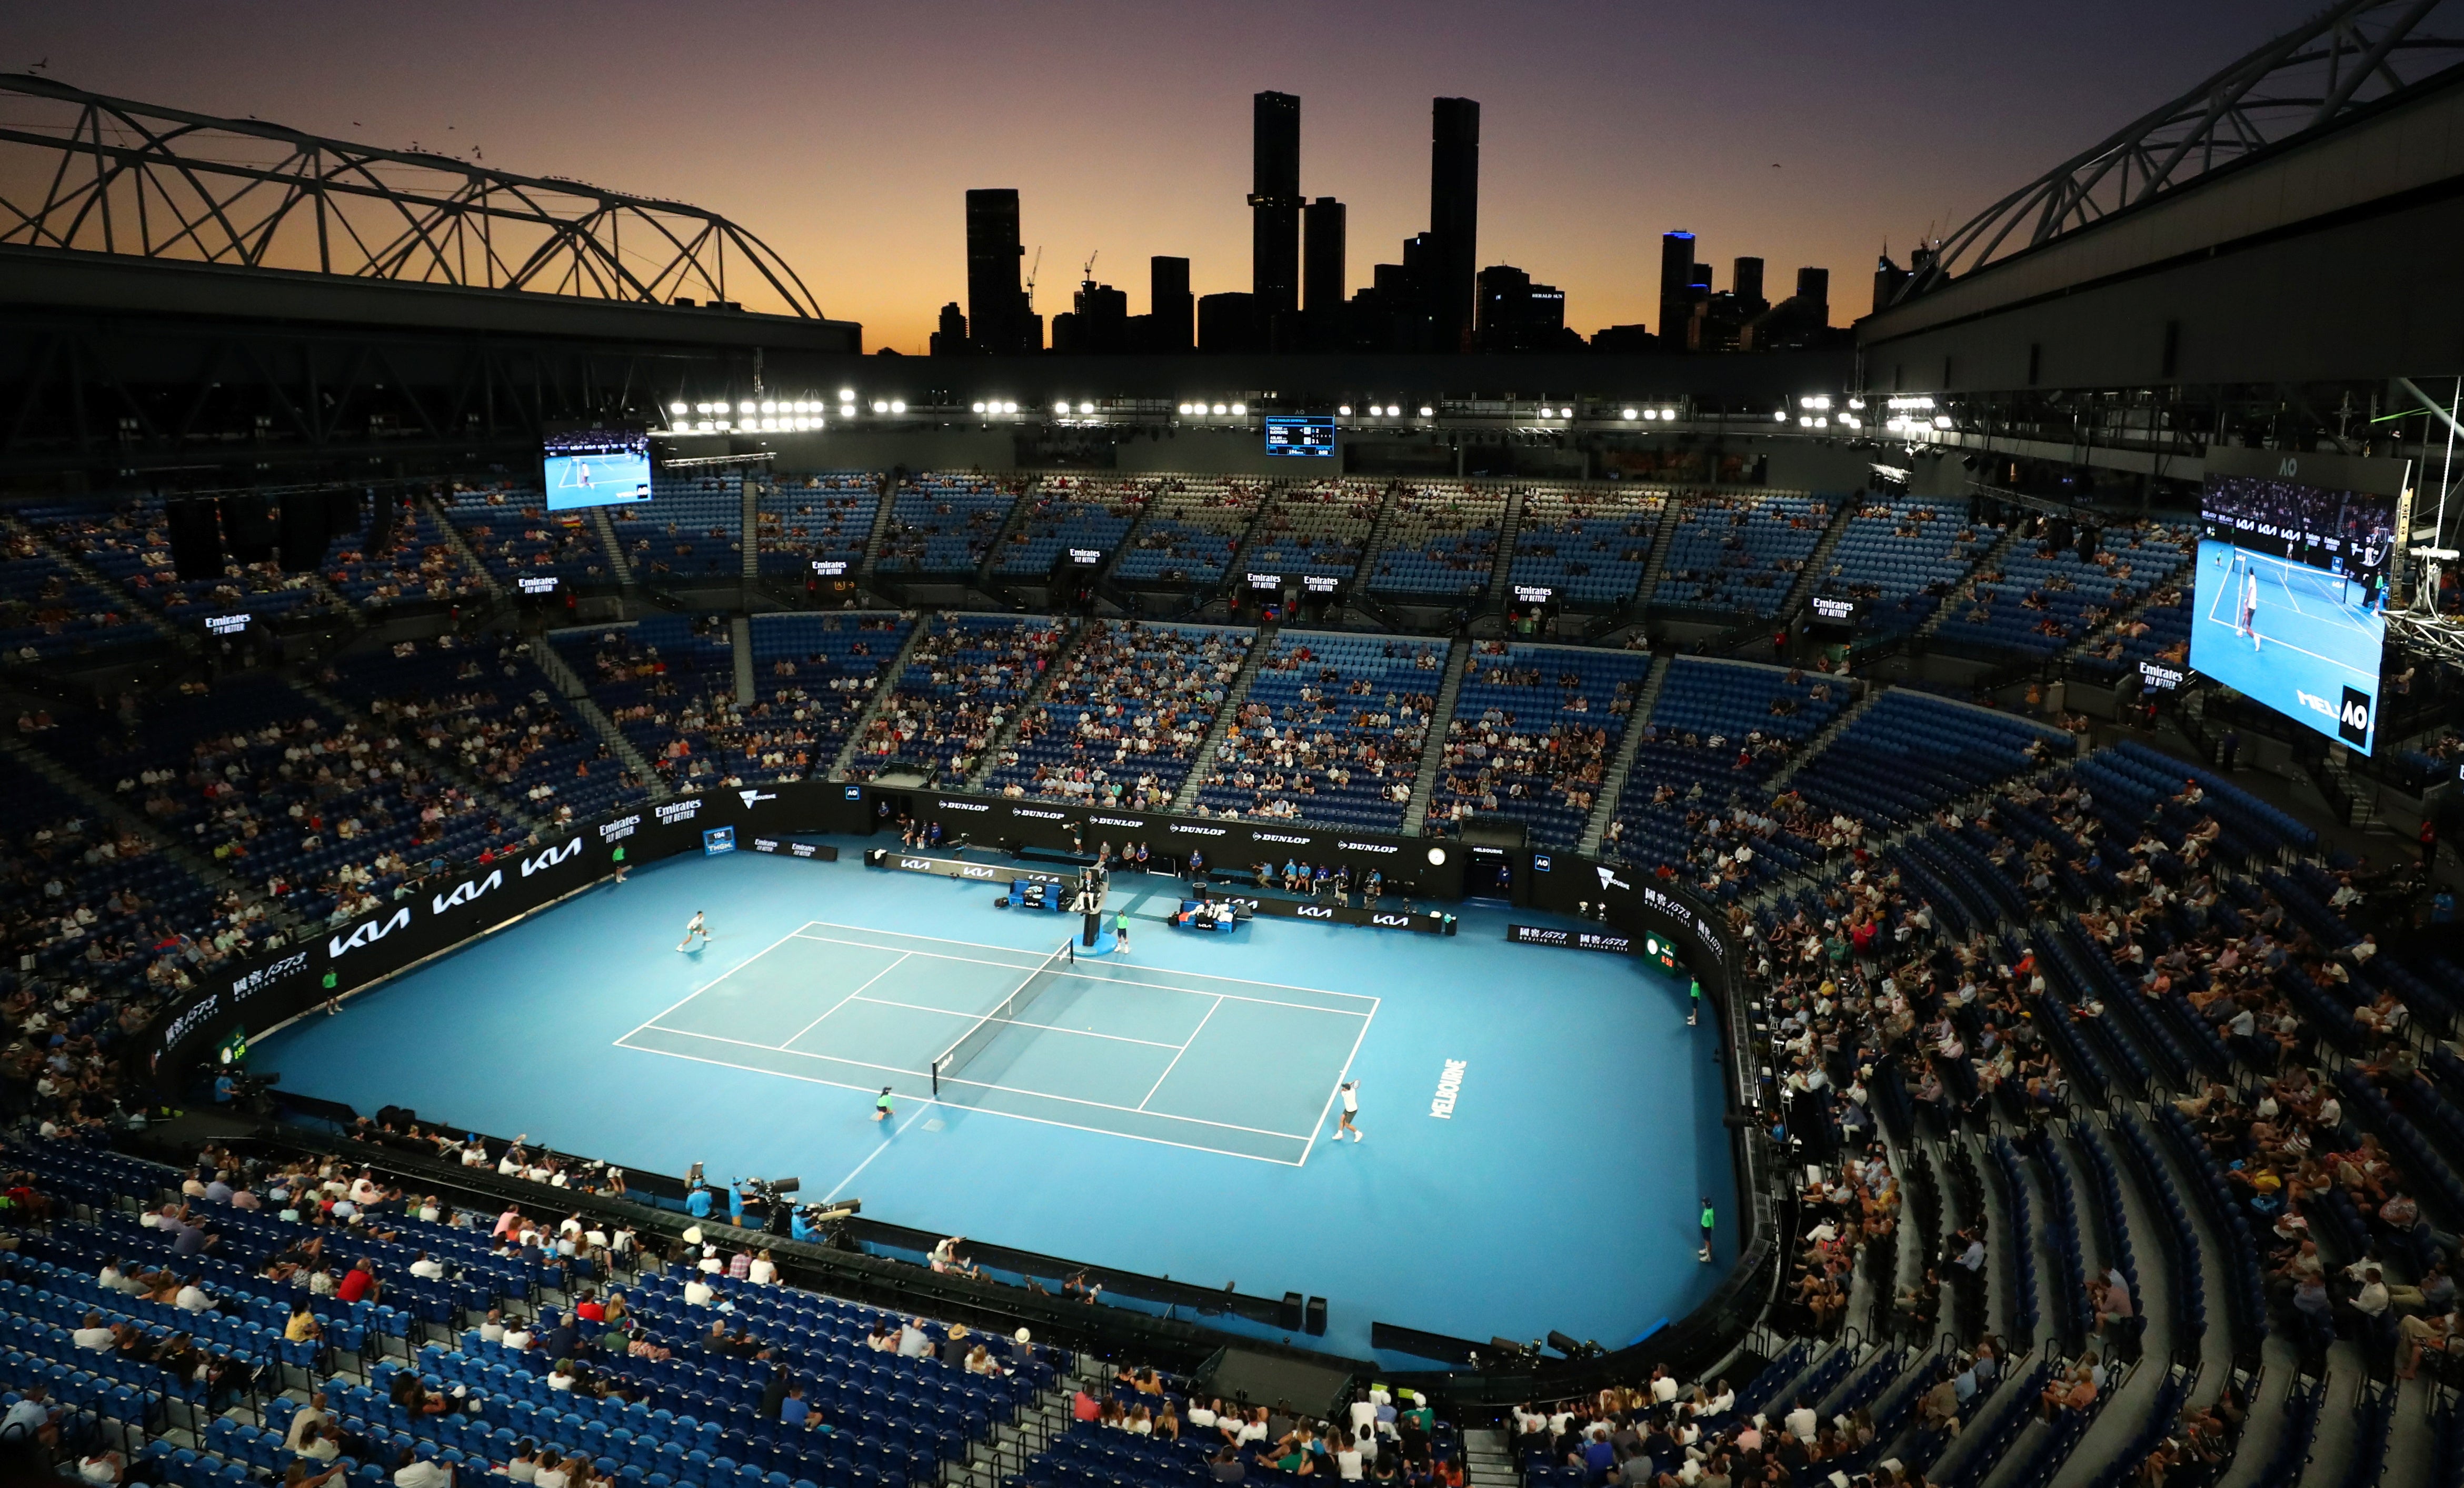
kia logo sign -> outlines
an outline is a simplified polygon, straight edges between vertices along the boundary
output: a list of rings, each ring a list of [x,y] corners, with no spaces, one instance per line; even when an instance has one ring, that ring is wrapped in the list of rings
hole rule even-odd
[[[1409,916],[1389,912],[1377,912],[1371,916],[1370,923],[1376,926],[1393,927],[1403,927],[1409,925]]]
[[[962,865],[960,869],[962,876],[972,879],[989,879],[994,877],[994,869],[988,866],[977,865]]]
[[[337,959],[349,952],[374,943],[408,924],[411,917],[411,908],[405,904],[385,921],[370,920],[358,926],[345,937],[339,936],[329,939],[329,959]]]
[[[536,872],[560,864],[582,852],[583,841],[578,837],[561,847],[551,848],[534,858],[524,861],[520,865],[520,873],[525,879]]]
[[[1334,913],[1330,907],[1303,905],[1296,907],[1295,912],[1298,917],[1324,919],[1331,919]]]
[[[440,915],[450,908],[473,902],[479,897],[502,885],[503,879],[501,870],[490,872],[484,880],[465,882],[455,886],[450,893],[433,897],[431,901],[431,913]]]

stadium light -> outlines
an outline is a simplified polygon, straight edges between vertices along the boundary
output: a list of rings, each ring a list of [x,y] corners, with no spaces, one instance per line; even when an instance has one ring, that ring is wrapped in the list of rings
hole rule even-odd
[[[1002,407],[1002,412],[1014,414],[1019,411],[1019,405],[1014,401],[1004,401]]]
[[[1669,421],[1676,421],[1679,417],[1679,409],[1672,406],[1661,408],[1660,412],[1661,419]]]
[[[1932,422],[1935,428],[1940,429],[1949,429],[1952,426],[1952,420],[1947,415],[1936,415]]]
[[[768,415],[775,414],[778,410],[778,406],[775,401],[764,401],[759,405],[759,411],[763,414]]]
[[[678,402],[671,405],[671,412],[679,416],[689,411],[688,406],[685,403]]]
[[[1621,410],[1621,418],[1627,421],[1636,421],[1639,415],[1638,409],[1631,407],[1627,407]]]
[[[749,400],[739,404],[736,410],[739,414],[750,415],[757,411],[755,404]]]
[[[1862,398],[1853,398],[1848,401],[1848,406],[1851,410],[1862,411],[1866,405]]]
[[[976,413],[980,414],[986,411],[986,404],[979,400],[972,404],[971,410]]]
[[[903,414],[907,409],[907,405],[903,400],[893,400],[891,405],[891,413]]]
[[[877,400],[871,405],[872,411],[878,414],[886,413],[890,410],[888,401]]]
[[[1424,405],[1419,407],[1419,417],[1426,418],[1434,416],[1435,410],[1433,406]]]
[[[856,395],[853,389],[843,387],[839,392],[838,397],[841,402],[854,401]]]
[[[1386,414],[1390,417],[1399,417],[1402,412],[1400,405],[1389,405],[1386,408]]]
[[[696,426],[696,431],[706,433],[711,432],[713,428],[712,421],[708,419],[701,419]]]
[[[1220,402],[1211,405],[1210,412],[1215,415],[1223,415],[1228,411],[1227,406]]]
[[[1339,416],[1349,417],[1353,415],[1353,407],[1349,405],[1343,405],[1338,406],[1338,412]]]
[[[1245,404],[1235,402],[1231,406],[1230,411],[1236,417],[1245,417],[1247,411]]]
[[[1774,417],[1775,421],[1784,425],[1788,420],[1788,415],[1784,409],[1775,412]]]

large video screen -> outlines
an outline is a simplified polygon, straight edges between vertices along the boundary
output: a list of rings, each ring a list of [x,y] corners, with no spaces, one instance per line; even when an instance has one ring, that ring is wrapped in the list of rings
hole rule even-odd
[[[2384,612],[2395,542],[2396,498],[2238,475],[2211,475],[2203,493],[2189,661],[2194,669],[2365,755],[2372,753],[2386,627]]]
[[[552,512],[602,505],[646,501],[651,498],[651,470],[648,431],[639,426],[583,426],[552,427],[543,434],[544,484],[547,509]]]
[[[1332,457],[1336,450],[1336,427],[1333,418],[1310,416],[1269,416],[1265,419],[1265,453],[1270,456]]]

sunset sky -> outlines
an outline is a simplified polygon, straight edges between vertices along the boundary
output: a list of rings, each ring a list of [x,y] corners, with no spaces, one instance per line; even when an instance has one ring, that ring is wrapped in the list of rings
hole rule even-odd
[[[147,101],[265,119],[375,143],[483,150],[488,164],[687,200],[730,215],[794,264],[827,314],[865,322],[867,344],[919,352],[940,303],[963,296],[962,190],[1018,186],[1030,255],[1042,249],[1038,310],[1064,311],[1086,257],[1143,313],[1149,254],[1188,255],[1198,294],[1248,287],[1249,95],[1272,87],[1302,97],[1304,189],[1350,203],[1349,276],[1354,288],[1427,222],[1429,98],[1457,94],[1483,103],[1480,262],[1512,263],[1563,289],[1574,329],[1655,319],[1658,235],[1690,229],[1725,290],[1730,257],[1760,254],[1781,294],[1803,263],[1831,269],[1835,321],[1864,312],[1875,252],[1956,225],[1995,198],[2302,17],[2312,0],[2088,0],[2055,7],[1891,0],[1854,8],[1769,0],[1701,3],[1130,3],[671,4],[86,4],[17,8],[0,30],[0,71],[48,60],[52,78]]]

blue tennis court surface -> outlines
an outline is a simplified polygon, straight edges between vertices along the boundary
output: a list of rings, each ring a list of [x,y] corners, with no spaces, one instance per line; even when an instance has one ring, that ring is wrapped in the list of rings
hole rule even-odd
[[[1269,919],[1219,935],[1170,928],[1176,881],[1123,874],[1108,909],[1131,917],[1133,952],[1068,965],[931,1096],[930,1063],[1030,976],[1077,926],[1073,916],[996,908],[985,886],[863,867],[851,838],[836,864],[745,854],[671,859],[570,901],[259,1041],[254,1063],[283,1072],[283,1087],[372,1111],[385,1105],[665,1174],[702,1161],[713,1178],[798,1176],[806,1196],[860,1197],[870,1218],[1260,1296],[1295,1291],[1330,1299],[1329,1349],[1367,1358],[1373,1319],[1474,1340],[1563,1331],[1616,1346],[1693,1308],[1733,1258],[1733,1191],[1712,1028],[1685,1026],[1686,987],[1631,957],[1507,944],[1507,922],[1557,923],[1551,916],[1465,905],[1456,938]],[[1362,1142],[1336,1141],[1335,1088],[1347,1071],[1360,1082]],[[1696,1200],[1709,1193],[1722,1208],[1718,1265],[1696,1262]],[[715,940],[690,954],[673,949],[693,911],[706,910]],[[1450,1061],[1463,1063],[1450,1110],[1432,1112]],[[894,1119],[870,1119],[883,1084],[893,1087]]]
[[[2362,699],[2362,719],[2373,731],[2385,631],[2384,618],[2363,606],[2361,586],[2339,576],[2211,538],[2199,543],[2190,662],[2196,670],[2335,738],[2351,691]]]
[[[1091,959],[1052,966],[1035,951],[815,922],[792,932],[616,1041],[620,1046],[781,1077],[923,1099],[1012,1117],[1295,1166],[1307,1158],[1316,1128],[1377,1006],[1375,997]],[[980,1026],[990,1037],[957,1072],[931,1081],[933,1059]],[[1017,1017],[981,1021],[1022,984],[1035,980],[1043,994]]]

